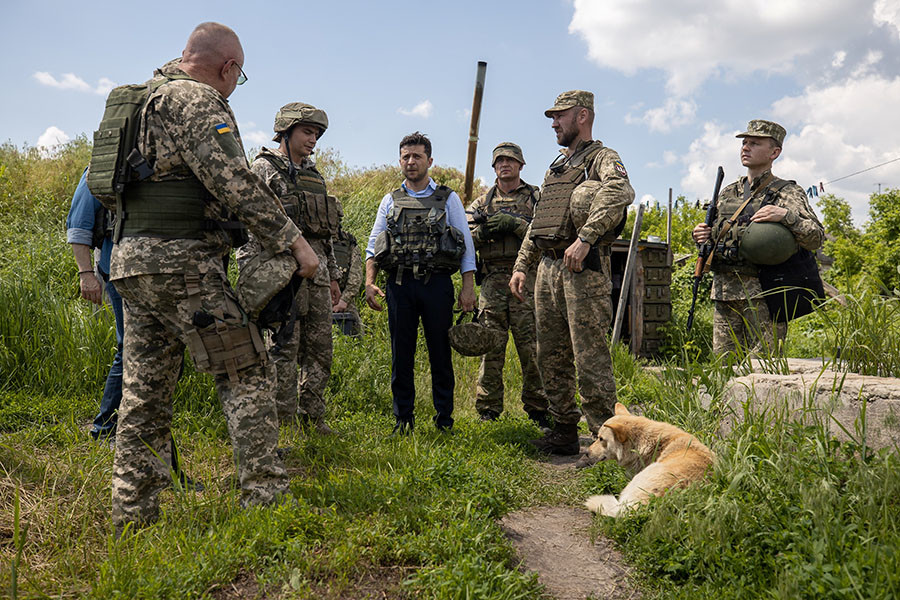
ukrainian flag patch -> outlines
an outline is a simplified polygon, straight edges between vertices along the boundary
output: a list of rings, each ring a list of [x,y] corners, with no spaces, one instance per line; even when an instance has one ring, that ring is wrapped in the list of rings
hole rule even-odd
[[[214,126],[214,128],[219,134],[223,134],[228,133],[232,131],[229,126],[225,123],[224,122],[222,123]]]
[[[625,177],[627,177],[627,172],[621,160],[616,160],[614,163],[614,167],[617,172],[621,175]]]

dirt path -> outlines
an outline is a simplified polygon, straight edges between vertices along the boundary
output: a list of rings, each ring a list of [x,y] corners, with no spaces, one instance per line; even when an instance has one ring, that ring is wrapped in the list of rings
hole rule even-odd
[[[538,572],[540,581],[555,600],[583,600],[591,598],[616,600],[641,598],[640,593],[633,583],[622,556],[611,541],[599,536],[593,543],[590,537],[592,514],[584,508],[568,506],[539,506],[508,514],[501,521],[501,525],[515,548],[525,570]],[[551,457],[544,463],[547,478],[554,480],[568,479],[574,476],[575,457]],[[583,447],[590,441],[582,439]]]

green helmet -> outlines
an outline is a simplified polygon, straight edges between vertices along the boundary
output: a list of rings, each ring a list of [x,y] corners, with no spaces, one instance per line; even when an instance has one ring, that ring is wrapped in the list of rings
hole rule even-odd
[[[751,263],[759,265],[776,265],[784,262],[798,251],[797,242],[789,229],[779,223],[769,222],[751,222],[744,230],[739,243],[739,254],[741,258]]]
[[[288,250],[274,255],[266,249],[240,265],[236,289],[239,302],[254,321],[258,321],[267,308],[271,310],[286,294],[288,303],[293,299],[293,291],[284,292],[298,279],[295,273],[298,266],[294,257]],[[281,315],[270,315],[265,319],[266,323],[258,323],[264,327],[276,322],[282,322],[290,317],[288,313]]]
[[[462,313],[455,324],[448,332],[450,344],[456,351],[465,356],[480,356],[499,348],[506,342],[508,335],[506,331],[486,326],[478,322],[478,313],[473,313],[472,322],[461,323],[467,313]]]
[[[272,141],[280,141],[283,134],[296,125],[302,123],[314,125],[320,129],[319,138],[324,133],[328,126],[328,120],[326,112],[311,105],[299,102],[291,102],[280,108],[275,118],[274,127],[275,135]]]

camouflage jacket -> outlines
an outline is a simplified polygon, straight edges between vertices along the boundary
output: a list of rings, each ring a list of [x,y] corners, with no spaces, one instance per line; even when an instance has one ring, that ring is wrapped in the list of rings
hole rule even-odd
[[[251,171],[244,152],[234,116],[225,98],[211,86],[189,79],[179,79],[162,85],[149,99],[141,114],[137,146],[155,170],[149,181],[167,181],[185,179],[196,176],[213,197],[208,203],[207,216],[214,219],[226,209],[249,228],[263,246],[274,252],[287,250],[302,233],[284,212],[272,191]],[[173,274],[194,271],[224,273],[223,259],[230,251],[230,240],[226,233],[211,231],[201,239],[162,239],[150,237],[125,237],[114,247],[111,263],[111,279],[119,279],[138,275],[164,273]],[[165,73],[184,74],[173,60],[156,72],[155,77]]]
[[[496,183],[489,189],[487,193],[477,198],[470,204],[468,212],[482,211],[485,215],[489,216],[501,211],[506,211],[517,219],[519,225],[514,235],[520,245],[528,229],[530,221],[533,215],[534,207],[540,197],[540,190],[520,180],[520,185],[509,194],[502,191]],[[470,228],[475,249],[480,251],[494,241],[488,233],[484,223],[476,224],[469,220]],[[505,261],[504,270],[510,271],[511,261]],[[490,268],[492,263],[485,261],[485,267]],[[493,191],[489,207],[487,200]]]
[[[799,185],[789,184],[774,195],[772,204],[788,210],[781,223],[791,231],[800,247],[815,252],[824,242],[824,229],[808,202],[805,192]],[[760,295],[762,291],[758,279],[751,275],[727,272],[715,272],[710,295],[713,300],[729,301],[750,298]],[[720,199],[741,197],[747,177],[745,176],[721,190]],[[770,171],[766,171],[751,182],[751,193],[755,193],[761,182],[769,178]],[[733,215],[718,214],[718,221],[725,220]]]
[[[323,286],[329,286],[332,280],[338,281],[342,278],[333,253],[331,240],[327,238],[308,238],[307,240],[319,259],[319,265],[314,278],[310,280],[314,285]],[[290,193],[290,182],[269,160],[256,157],[251,166],[251,170],[263,180],[280,199]],[[238,261],[241,262],[260,251],[260,245],[251,237],[251,241],[238,253]],[[273,149],[272,153],[283,159],[284,167],[286,170],[288,158],[278,149]],[[313,162],[306,157],[300,167],[315,170]]]
[[[588,170],[587,181],[597,181],[596,189],[591,194],[573,194],[570,206],[570,215],[579,237],[594,245],[604,233],[613,229],[620,222],[624,208],[634,202],[635,194],[628,178],[627,172],[617,152],[606,147],[593,161]],[[530,239],[530,227],[528,228],[513,270],[526,272],[529,266],[538,260],[541,252]],[[575,152],[591,142],[583,140]],[[568,153],[564,148],[563,153]]]

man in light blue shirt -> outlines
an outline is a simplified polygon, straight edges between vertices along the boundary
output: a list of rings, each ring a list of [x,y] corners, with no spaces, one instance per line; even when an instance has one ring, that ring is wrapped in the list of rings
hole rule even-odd
[[[66,223],[67,229],[67,242],[71,245],[78,269],[81,297],[101,306],[104,285],[115,319],[117,350],[106,381],[98,415],[94,419],[90,433],[95,440],[115,436],[117,421],[117,413],[122,395],[123,303],[113,284],[109,280],[110,257],[113,244],[108,226],[109,222],[109,213],[90,192],[86,183],[86,169],[74,193]],[[91,257],[93,248],[101,248],[100,256],[95,269],[92,265]]]
[[[448,332],[452,323],[453,293],[452,272],[462,270],[462,285],[457,304],[464,311],[473,311],[476,299],[474,289],[475,253],[463,205],[457,194],[445,186],[439,186],[427,174],[432,164],[431,141],[417,131],[400,141],[400,166],[405,178],[401,187],[384,197],[379,207],[366,250],[366,302],[373,309],[379,311],[385,309],[377,297],[386,297],[392,346],[392,373],[391,382],[394,414],[396,419],[395,433],[408,433],[412,430],[415,397],[414,366],[419,319],[424,329],[432,376],[432,391],[436,427],[443,432],[452,428],[454,378]],[[382,291],[375,282],[379,268],[386,271],[387,291]]]

